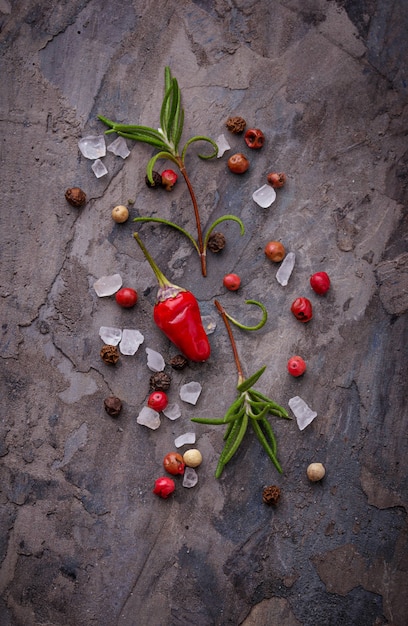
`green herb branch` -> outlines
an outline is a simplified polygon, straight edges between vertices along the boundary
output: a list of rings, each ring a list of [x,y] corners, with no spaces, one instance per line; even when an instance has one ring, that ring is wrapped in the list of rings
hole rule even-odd
[[[206,253],[209,235],[216,225],[222,221],[229,220],[236,221],[240,226],[241,235],[244,234],[244,225],[238,217],[230,215],[225,215],[212,224],[204,237],[203,233],[197,199],[185,166],[186,151],[193,142],[202,141],[209,143],[213,149],[209,155],[199,154],[201,159],[212,159],[218,154],[218,147],[215,141],[205,135],[196,135],[189,139],[180,151],[179,146],[183,132],[184,118],[184,110],[181,105],[181,92],[176,78],[172,77],[170,68],[166,66],[164,75],[165,81],[164,97],[162,103],[160,114],[160,128],[156,129],[146,126],[121,124],[111,120],[99,114],[97,118],[110,128],[104,134],[116,133],[124,138],[149,144],[159,151],[148,161],[146,172],[150,183],[154,186],[153,169],[158,159],[167,159],[175,164],[183,176],[188,188],[193,206],[196,224],[197,236],[197,241],[185,230],[173,222],[158,218],[143,217],[137,218],[133,221],[148,221],[159,222],[172,227],[188,237],[193,244],[200,257],[202,273],[206,277]]]
[[[237,388],[238,396],[228,409],[222,419],[193,418],[192,421],[197,423],[227,426],[224,436],[224,446],[217,465],[215,476],[220,477],[226,464],[230,461],[237,451],[250,424],[264,449],[278,471],[282,474],[282,469],[277,457],[277,442],[272,428],[267,418],[268,413],[283,418],[290,418],[286,410],[268,397],[253,388],[266,369],[265,365],[251,376],[245,379],[232,331],[231,322],[243,329],[256,330],[262,327],[266,323],[267,315],[265,307],[260,303],[254,300],[246,300],[247,304],[255,304],[261,308],[263,314],[261,322],[255,326],[246,326],[240,323],[229,315],[217,300],[215,304],[222,317],[228,333],[238,374],[238,383]]]

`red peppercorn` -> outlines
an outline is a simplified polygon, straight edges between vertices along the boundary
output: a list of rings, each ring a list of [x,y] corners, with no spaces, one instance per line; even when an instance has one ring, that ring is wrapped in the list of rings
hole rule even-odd
[[[252,149],[261,149],[264,144],[265,138],[263,132],[259,129],[250,129],[246,131],[244,137],[245,141],[248,147]]]
[[[306,364],[302,357],[298,356],[293,356],[288,360],[287,367],[288,371],[292,376],[297,377],[303,375],[306,370]]]
[[[157,479],[154,486],[153,493],[165,499],[167,499],[175,490],[175,484],[173,479],[164,476]]]
[[[248,170],[250,165],[248,160],[243,153],[237,153],[228,158],[227,165],[231,172],[237,174],[242,174]]]
[[[162,172],[161,177],[162,184],[165,188],[167,191],[171,191],[176,183],[178,178],[177,174],[172,170],[171,169],[167,169]]]
[[[285,248],[281,242],[277,241],[271,241],[266,244],[264,251],[265,255],[272,261],[277,263],[282,261],[286,254]]]
[[[230,291],[234,291],[238,290],[241,284],[241,280],[239,276],[236,274],[232,273],[224,276],[223,281],[224,286]]]
[[[291,306],[291,310],[295,317],[301,322],[305,323],[311,320],[313,315],[312,310],[312,305],[309,299],[303,297],[299,297],[293,302]]]
[[[316,293],[320,295],[324,295],[328,291],[330,287],[330,278],[326,272],[319,272],[314,274],[310,278],[310,283],[312,288]]]
[[[125,287],[120,289],[120,290],[116,292],[115,297],[117,303],[124,308],[131,308],[137,303],[138,295],[135,289]]]
[[[153,391],[149,396],[147,403],[149,407],[158,412],[163,411],[167,407],[168,403],[168,399],[167,394],[163,391]]]
[[[185,470],[185,464],[182,456],[178,453],[174,452],[169,452],[164,458],[163,463],[164,469],[168,472],[173,475],[183,475]]]

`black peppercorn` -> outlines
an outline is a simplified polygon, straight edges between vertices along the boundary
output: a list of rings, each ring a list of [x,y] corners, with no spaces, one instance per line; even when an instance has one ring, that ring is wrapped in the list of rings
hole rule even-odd
[[[171,377],[167,374],[163,372],[157,372],[150,377],[150,385],[153,390],[158,391],[165,391],[169,389],[171,382]]]
[[[270,505],[276,505],[280,497],[281,492],[278,486],[273,485],[268,487],[267,487],[263,490],[262,497],[264,503]]]
[[[103,361],[107,364],[111,365],[115,365],[119,359],[119,352],[116,346],[108,345],[104,345],[100,351],[100,355]]]
[[[153,185],[146,174],[145,179],[146,185],[150,188],[157,188],[162,186],[162,178],[160,173],[156,171],[153,170],[152,175],[153,181]]]
[[[114,396],[110,396],[104,400],[104,406],[105,410],[108,414],[109,415],[113,417],[117,417],[120,413],[122,408],[122,403],[120,399],[118,397]]]
[[[231,117],[227,119],[226,125],[227,129],[231,132],[235,134],[238,134],[243,132],[246,126],[246,122],[245,119],[239,116],[234,116],[236,117]]]
[[[178,354],[171,359],[169,363],[170,363],[171,367],[176,370],[180,370],[187,366],[188,365],[188,361],[182,354]]]
[[[226,240],[224,234],[220,232],[212,232],[209,238],[207,246],[210,251],[214,253],[217,253],[221,251],[225,246]]]

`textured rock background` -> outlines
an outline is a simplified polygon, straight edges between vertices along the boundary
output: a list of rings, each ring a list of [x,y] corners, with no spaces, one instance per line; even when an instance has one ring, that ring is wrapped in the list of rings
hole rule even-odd
[[[1,366],[1,624],[5,626],[97,626],[269,624],[315,626],[404,626],[406,622],[407,573],[406,366],[408,292],[407,287],[407,3],[379,0],[194,1],[119,1],[21,2],[0,1],[2,88],[0,92],[2,194],[0,283],[2,307]],[[168,278],[194,291],[204,313],[217,319],[209,362],[172,373],[171,400],[177,400],[181,383],[200,380],[204,390],[196,407],[183,406],[183,417],[152,432],[135,422],[150,390],[144,347],[153,347],[169,359],[175,351],[151,323],[157,285],[132,236],[134,224],[115,225],[110,216],[113,206],[133,200],[131,215],[165,216],[194,233],[194,219],[186,186],[181,181],[172,193],[150,191],[144,184],[145,166],[153,151],[146,145],[129,145],[132,153],[126,161],[107,153],[108,176],[97,180],[76,146],[82,136],[104,132],[97,113],[128,122],[158,126],[165,64],[179,80],[186,112],[184,136],[226,133],[234,151],[244,151],[251,158],[251,170],[241,178],[228,173],[225,157],[207,163],[195,158],[201,147],[192,147],[186,163],[198,197],[204,227],[226,212],[241,216],[246,229],[242,238],[235,223],[226,223],[227,249],[208,260],[208,278],[202,278],[195,250],[175,230],[144,224],[138,229]],[[283,404],[299,394],[319,413],[314,423],[301,433],[293,421],[273,421],[284,474],[280,477],[251,435],[218,482],[213,476],[223,438],[217,427],[194,426],[204,459],[195,489],[178,488],[173,498],[164,502],[150,493],[165,453],[174,448],[173,438],[191,428],[190,416],[221,416],[235,396],[236,374],[227,335],[212,301],[217,297],[234,316],[250,319],[244,299],[260,299],[270,312],[267,324],[257,333],[234,331],[245,371],[249,375],[264,364],[268,367],[257,387]],[[115,369],[104,365],[100,358],[99,326],[139,327],[146,341],[135,357],[122,357]],[[141,295],[135,310],[120,310],[112,298],[98,299],[91,285],[99,276],[119,272]],[[269,239],[279,239],[297,255],[297,265],[287,288],[280,287],[262,249]],[[230,114],[238,114],[267,134],[263,150],[249,154],[241,137],[230,136],[223,125]],[[250,198],[272,169],[286,172],[289,180],[270,209],[262,210]],[[315,306],[313,322],[302,326],[289,313],[290,304],[297,295],[309,295]],[[308,277],[321,269],[332,277],[332,290],[321,299],[310,292]],[[288,357],[300,352],[309,365],[306,376],[292,380],[285,371]],[[79,211],[64,201],[65,189],[76,184],[86,191],[89,203]],[[112,392],[125,402],[118,421],[106,416],[102,400]],[[282,487],[282,500],[275,509],[262,504],[262,488],[272,483]],[[311,485],[304,475],[308,463],[319,460],[328,470],[323,482]],[[221,277],[231,270],[241,275],[244,284],[238,293],[225,292]]]

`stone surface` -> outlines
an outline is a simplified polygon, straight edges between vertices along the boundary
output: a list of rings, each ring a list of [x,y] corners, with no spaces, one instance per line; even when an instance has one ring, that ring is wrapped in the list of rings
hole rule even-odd
[[[152,626],[220,626],[274,622],[282,626],[405,626],[407,587],[407,486],[406,457],[407,235],[408,5],[404,0],[289,0],[284,2],[168,0],[158,12],[155,1],[101,3],[94,0],[0,2],[2,185],[0,291],[2,304],[0,457],[1,463],[0,623],[5,626],[135,626],[135,621]],[[131,154],[125,160],[108,151],[103,160],[109,173],[98,179],[78,149],[79,138],[104,132],[98,113],[119,121],[158,127],[166,63],[179,81],[185,110],[183,143],[193,135],[226,136],[233,152],[243,151],[251,161],[250,170],[238,178],[226,166],[228,154],[206,162],[196,157],[209,146],[192,143],[185,161],[197,197],[204,229],[225,213],[237,214],[245,223],[244,237],[234,221],[220,224],[228,242],[220,255],[208,254],[208,277],[202,277],[196,251],[179,231],[158,225],[137,224],[144,241],[168,279],[196,293],[203,314],[217,318],[210,361],[173,372],[168,401],[177,402],[181,385],[195,379],[204,387],[197,406],[185,405],[179,420],[164,419],[156,432],[135,422],[148,397],[150,373],[143,350],[109,368],[100,358],[99,327],[137,328],[168,363],[176,351],[152,321],[158,284],[132,237],[137,216],[154,216],[174,221],[195,236],[195,221],[188,190],[181,176],[172,194],[145,186],[146,165],[155,149],[126,140]],[[301,433],[293,420],[272,419],[283,475],[279,475],[251,432],[218,481],[213,476],[223,443],[221,427],[191,423],[190,417],[221,417],[236,396],[237,375],[227,334],[213,303],[216,298],[232,309],[247,298],[262,301],[270,314],[260,332],[233,331],[245,374],[268,365],[256,388],[285,406],[295,394],[308,399],[320,417]],[[154,480],[163,473],[162,460],[179,435],[194,429],[203,460],[195,489],[183,489],[180,481],[168,502],[152,495]],[[119,308],[112,297],[98,298],[92,286],[97,278],[117,273],[140,294],[133,310]],[[288,285],[282,290],[262,249],[273,238],[296,254],[296,265]],[[288,174],[271,210],[261,211],[250,198],[271,169]],[[249,126],[261,128],[267,138],[261,151],[248,151],[241,136],[227,133],[224,122],[232,115],[242,115]],[[290,302],[303,294],[314,302],[314,318],[308,325],[299,324],[290,313]],[[329,273],[333,286],[323,298],[310,293],[309,275],[321,269]],[[308,373],[299,380],[287,375],[286,361],[299,352],[308,363]],[[232,294],[222,290],[222,276],[233,269],[242,277],[242,291]],[[323,482],[308,482],[305,468],[317,458],[329,469]],[[65,201],[66,188],[81,187],[89,200],[79,211]],[[123,410],[115,421],[104,412],[103,400],[111,394],[122,399]],[[275,483],[283,493],[277,507],[264,506],[261,491]],[[129,205],[130,219],[124,225],[113,222],[110,212],[117,204]],[[170,164],[157,161],[160,171]]]

